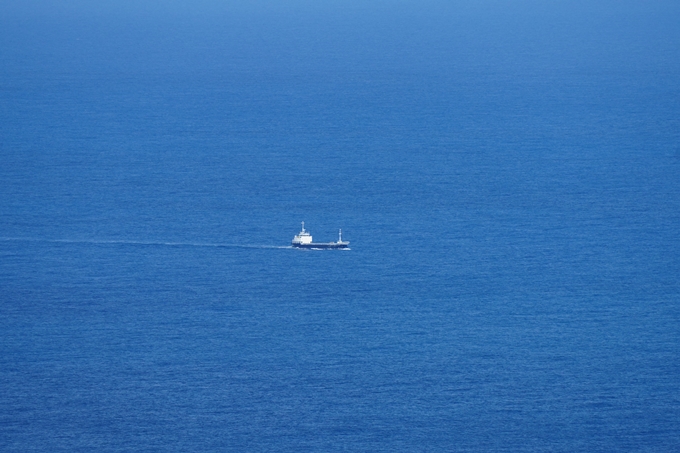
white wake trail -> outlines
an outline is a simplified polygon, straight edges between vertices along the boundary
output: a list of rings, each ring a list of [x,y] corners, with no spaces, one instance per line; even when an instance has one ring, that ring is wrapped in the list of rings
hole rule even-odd
[[[104,245],[129,245],[152,246],[181,247],[195,247],[218,248],[239,248],[262,249],[289,249],[293,247],[289,246],[264,245],[248,244],[205,243],[197,242],[176,242],[154,241],[116,240],[73,239],[56,239],[16,237],[0,237],[0,241],[9,242],[37,242],[63,244],[81,244]]]

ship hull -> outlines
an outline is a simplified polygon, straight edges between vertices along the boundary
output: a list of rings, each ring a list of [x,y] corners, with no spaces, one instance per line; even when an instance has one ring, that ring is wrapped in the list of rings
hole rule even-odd
[[[342,243],[336,242],[334,243],[315,243],[297,244],[295,243],[291,245],[296,248],[313,249],[345,249],[349,248],[349,243]]]

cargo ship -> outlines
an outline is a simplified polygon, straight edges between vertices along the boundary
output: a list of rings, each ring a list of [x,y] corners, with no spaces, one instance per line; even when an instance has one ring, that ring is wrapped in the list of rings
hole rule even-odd
[[[339,230],[339,237],[337,242],[319,243],[314,243],[311,234],[304,228],[304,222],[302,222],[302,230],[296,235],[295,235],[292,241],[292,246],[297,248],[320,249],[347,249],[349,246],[349,241],[342,241],[342,230]]]

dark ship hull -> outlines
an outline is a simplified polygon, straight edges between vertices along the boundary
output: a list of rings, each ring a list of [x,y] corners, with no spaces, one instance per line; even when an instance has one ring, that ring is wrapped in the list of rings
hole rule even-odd
[[[330,243],[318,243],[292,244],[292,246],[296,248],[313,249],[345,249],[349,248],[349,242],[332,242]]]

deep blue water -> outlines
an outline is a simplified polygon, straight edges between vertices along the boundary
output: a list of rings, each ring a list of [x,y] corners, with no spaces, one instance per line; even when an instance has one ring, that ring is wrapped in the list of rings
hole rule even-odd
[[[0,8],[0,451],[241,451],[245,452],[428,451],[680,451],[680,426],[680,8],[672,2],[484,2],[229,3],[157,4],[150,2],[88,4],[32,1]],[[340,227],[351,251],[302,251],[287,247],[303,220],[318,241],[334,240]]]

